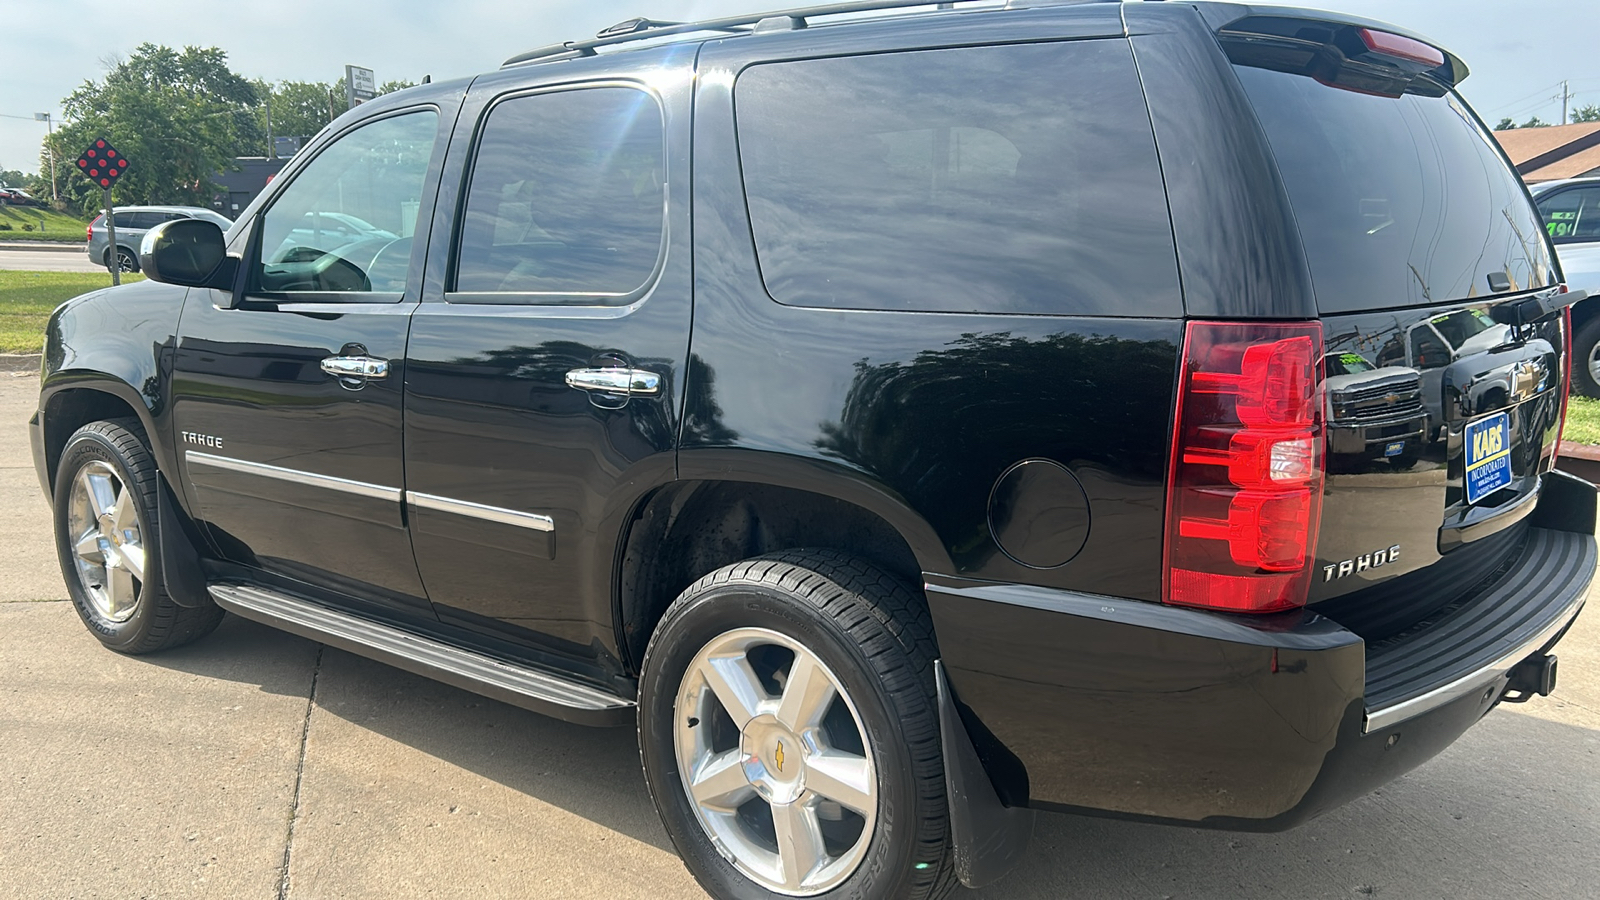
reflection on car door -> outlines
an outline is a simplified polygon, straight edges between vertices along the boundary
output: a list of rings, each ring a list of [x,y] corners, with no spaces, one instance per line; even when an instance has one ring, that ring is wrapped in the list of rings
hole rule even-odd
[[[442,150],[440,110],[428,108],[404,111],[351,128],[286,175],[287,183],[236,238],[245,247],[239,298],[219,291],[191,290],[182,319],[173,379],[174,417],[192,501],[223,559],[254,569],[254,576],[288,580],[290,590],[308,590],[379,614],[432,617],[414,565],[402,508],[401,411],[407,329],[419,293],[412,267],[414,227],[423,204],[431,207]],[[390,239],[361,245],[320,246],[293,233],[311,212],[349,214],[390,226]]]
[[[667,173],[686,184],[690,68],[662,66],[660,55],[649,53],[650,86],[623,84],[529,92],[526,71],[481,78],[468,98],[444,181],[465,186],[454,259],[445,235],[450,213],[440,204],[424,302],[415,315],[407,362],[405,459],[414,545],[422,577],[442,621],[519,642],[527,653],[556,655],[569,667],[598,663],[603,673],[613,639],[610,581],[619,522],[644,492],[672,477],[679,400],[691,320],[687,198],[666,198]]]

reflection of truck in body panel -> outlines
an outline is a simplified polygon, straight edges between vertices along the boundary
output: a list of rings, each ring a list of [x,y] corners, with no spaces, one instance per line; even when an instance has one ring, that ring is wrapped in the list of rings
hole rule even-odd
[[[1453,386],[1457,392],[1470,385],[1469,410],[1477,405],[1470,401],[1480,398],[1490,385],[1481,380],[1481,374],[1458,370],[1455,364],[1466,361],[1468,369],[1481,367],[1471,360],[1506,343],[1509,339],[1510,329],[1493,321],[1483,309],[1459,309],[1413,324],[1405,330],[1404,336],[1391,339],[1378,353],[1378,366],[1408,366],[1419,373],[1423,401],[1428,417],[1429,440],[1438,439],[1437,430],[1453,418],[1445,403],[1447,385]]]
[[[1398,464],[1414,463],[1421,452],[1431,421],[1423,400],[1420,375],[1416,370],[1402,365],[1375,367],[1361,354],[1346,351],[1325,354],[1329,453],[1345,457],[1382,455],[1396,459]]]

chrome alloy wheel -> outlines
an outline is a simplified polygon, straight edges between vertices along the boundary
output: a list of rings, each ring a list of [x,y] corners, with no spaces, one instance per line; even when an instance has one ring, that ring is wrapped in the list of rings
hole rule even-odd
[[[1593,379],[1595,383],[1600,384],[1600,342],[1597,342],[1589,351],[1587,363],[1591,379]]]
[[[146,558],[141,525],[130,490],[113,467],[96,459],[84,465],[73,480],[67,515],[77,573],[86,594],[98,614],[113,623],[123,623],[133,616],[145,577]]]
[[[834,888],[851,875],[866,856],[874,831],[878,790],[873,754],[859,715],[837,676],[813,653],[794,639],[768,629],[742,628],[723,633],[700,650],[687,669],[675,701],[674,741],[680,777],[698,820],[725,859],[764,888],[790,896],[809,896]]]

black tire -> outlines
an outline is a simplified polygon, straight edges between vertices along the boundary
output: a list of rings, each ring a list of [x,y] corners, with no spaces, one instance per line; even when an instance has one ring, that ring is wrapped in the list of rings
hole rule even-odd
[[[720,900],[769,900],[783,896],[749,878],[719,852],[697,817],[680,773],[674,742],[675,706],[688,666],[708,643],[736,629],[767,628],[800,643],[834,672],[859,715],[861,730],[871,744],[877,778],[878,816],[864,856],[850,876],[827,891],[826,896],[869,900],[941,898],[955,887],[933,667],[937,649],[924,601],[895,578],[845,554],[823,550],[791,550],[740,562],[709,574],[684,591],[665,613],[646,650],[639,692],[639,727],[643,768],[654,802],[682,859],[704,889]]]
[[[137,420],[96,421],[79,429],[69,439],[61,455],[54,480],[54,523],[59,560],[71,601],[90,632],[108,648],[125,654],[142,654],[179,646],[206,636],[220,623],[224,611],[212,604],[194,608],[179,606],[166,592],[160,565],[160,535],[157,514],[158,471],[143,439],[143,431]],[[131,614],[119,620],[106,615],[97,605],[79,568],[75,537],[69,524],[74,483],[82,470],[97,463],[107,464],[120,480],[124,496],[131,499],[137,514],[137,526],[144,556],[143,579],[135,580],[136,594]]]
[[[121,272],[126,273],[139,273],[138,256],[127,248],[118,247],[115,256]],[[112,253],[108,248],[102,261],[108,272],[112,270]]]
[[[1594,358],[1600,343],[1600,316],[1595,316],[1576,330],[1573,342],[1572,371],[1572,389],[1585,397],[1600,399],[1600,388],[1589,365],[1589,361]]]

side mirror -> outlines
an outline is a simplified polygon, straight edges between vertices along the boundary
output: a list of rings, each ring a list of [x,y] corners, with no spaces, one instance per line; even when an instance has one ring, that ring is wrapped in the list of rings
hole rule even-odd
[[[165,222],[149,230],[143,238],[140,248],[140,268],[150,280],[191,287],[202,287],[226,290],[232,288],[238,261],[227,257],[222,229],[206,220],[184,218]]]

